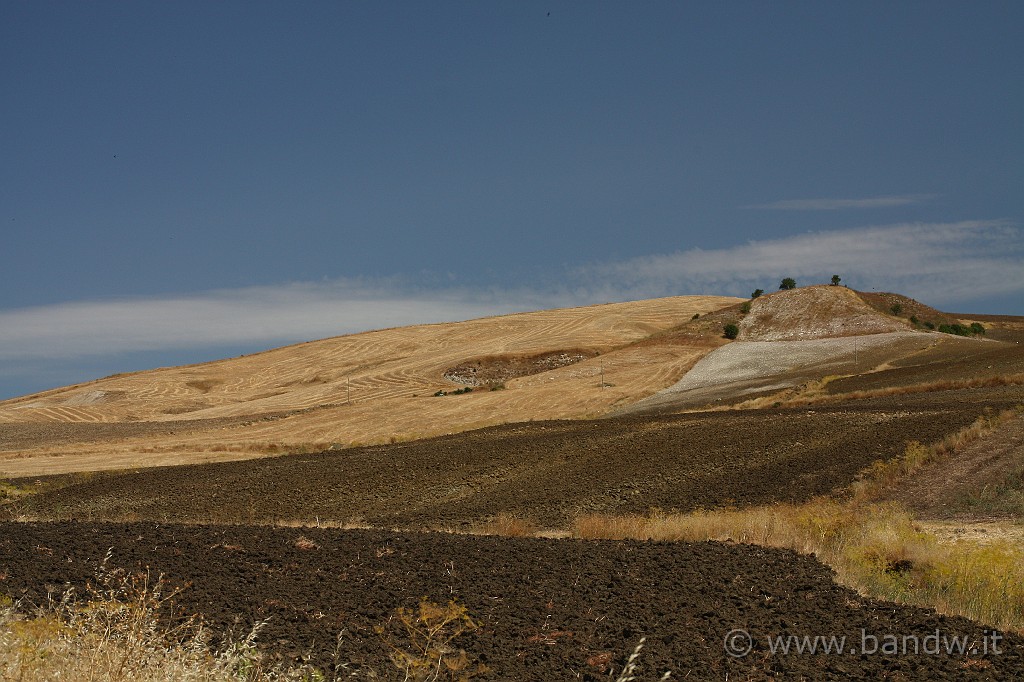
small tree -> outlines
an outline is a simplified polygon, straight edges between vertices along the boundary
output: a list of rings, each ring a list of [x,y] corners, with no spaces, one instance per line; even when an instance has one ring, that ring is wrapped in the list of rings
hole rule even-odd
[[[833,275],[831,278],[831,284],[834,286],[838,286],[842,278],[838,275]]]
[[[781,280],[779,288],[781,290],[791,290],[796,288],[796,283],[794,279],[788,277]]]
[[[764,293],[763,289],[758,288],[753,291],[751,295],[751,299],[755,299],[759,297]]]
[[[737,325],[732,323],[724,325],[724,337],[728,339],[736,339],[738,335],[739,329]]]

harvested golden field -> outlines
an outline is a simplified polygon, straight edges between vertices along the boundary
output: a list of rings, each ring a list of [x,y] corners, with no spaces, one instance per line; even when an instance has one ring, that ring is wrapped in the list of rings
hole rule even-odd
[[[306,343],[210,363],[120,375],[0,403],[0,475],[9,477],[247,458],[288,451],[316,450],[418,438],[509,422],[599,416],[675,383],[699,358],[722,343],[714,333],[628,347],[631,343],[739,301],[728,297],[688,296],[509,315],[461,322],[379,330]],[[435,392],[462,388],[442,375],[448,370],[478,358],[529,358],[557,351],[578,352],[594,357],[492,386],[457,395],[434,396]]]

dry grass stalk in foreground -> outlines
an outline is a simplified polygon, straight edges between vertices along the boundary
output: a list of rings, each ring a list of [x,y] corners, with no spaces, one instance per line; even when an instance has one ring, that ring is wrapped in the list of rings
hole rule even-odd
[[[171,629],[160,622],[158,615],[163,605],[174,595],[164,596],[162,581],[151,582],[148,575],[131,576],[103,568],[100,575],[103,586],[93,588],[85,603],[77,602],[69,591],[58,603],[29,617],[21,613],[10,599],[0,597],[0,679],[30,682],[60,679],[105,682],[268,682],[282,680],[322,680],[323,676],[314,670],[306,668],[284,671],[265,668],[253,642],[259,625],[245,638],[216,653],[210,648],[208,632],[192,621]]]
[[[646,641],[646,637],[641,637],[637,645],[629,657],[620,675],[616,678],[616,682],[631,682],[637,679],[636,674],[639,665],[638,661],[642,650]],[[671,678],[671,671],[667,671],[659,678],[659,682],[663,682]]]

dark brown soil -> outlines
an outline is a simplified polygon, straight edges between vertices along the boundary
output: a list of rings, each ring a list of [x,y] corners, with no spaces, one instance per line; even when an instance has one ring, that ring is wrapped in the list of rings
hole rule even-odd
[[[138,437],[173,434],[184,434],[234,426],[261,419],[278,418],[288,413],[277,413],[197,420],[180,420],[157,422],[122,422],[100,423],[78,422],[4,422],[0,428],[0,451],[20,449],[55,443],[94,443]]]
[[[465,527],[504,512],[549,527],[563,527],[584,513],[647,513],[652,507],[667,511],[805,500],[846,486],[871,462],[902,454],[907,441],[935,442],[989,410],[1004,409],[1021,402],[1024,389],[1020,386],[900,396],[799,409],[773,409],[586,421],[562,421],[509,425],[409,443],[239,462],[160,468],[108,475],[23,499],[7,507],[9,512],[42,518],[242,523],[272,523],[284,520],[362,522],[375,526],[414,528]]]
[[[1007,423],[951,456],[921,470],[902,481],[887,494],[887,498],[898,502],[911,510],[918,519],[970,521],[1003,519],[1010,520],[1024,520],[1024,415]]]
[[[180,616],[199,613],[215,633],[246,633],[254,622],[268,621],[256,642],[270,655],[288,662],[304,659],[338,676],[400,680],[374,627],[385,624],[398,607],[415,607],[422,597],[441,604],[455,598],[482,626],[454,640],[475,661],[490,669],[480,680],[612,680],[641,636],[647,637],[637,680],[656,680],[668,669],[673,679],[954,680],[1012,680],[1024,678],[1024,638],[1010,634],[985,656],[983,642],[993,642],[987,629],[967,619],[937,616],[933,611],[867,599],[834,583],[831,572],[812,558],[785,551],[722,543],[652,543],[550,540],[341,530],[59,523],[0,525],[0,591],[30,604],[45,604],[48,590],[59,595],[69,585],[80,589],[92,579],[109,549],[112,566],[164,575],[168,585],[184,587],[174,602]],[[971,655],[863,654],[864,637],[915,636],[921,641],[937,632],[946,637],[967,637],[979,650]],[[846,637],[844,654],[771,653],[768,637]],[[755,638],[752,653],[733,659],[723,649],[727,632],[742,627]]]
[[[1024,347],[1013,341],[1000,341],[954,338],[936,332],[937,344],[922,352],[893,361],[890,368],[876,372],[858,375],[830,382],[827,389],[832,393],[842,393],[859,390],[873,390],[935,382],[980,379],[1024,373]]]

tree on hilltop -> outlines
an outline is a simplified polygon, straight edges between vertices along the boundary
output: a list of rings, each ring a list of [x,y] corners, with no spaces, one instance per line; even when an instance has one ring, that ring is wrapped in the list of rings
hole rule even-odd
[[[796,283],[794,279],[789,277],[782,279],[779,288],[781,290],[791,290],[796,288]]]
[[[838,275],[833,275],[831,278],[831,284],[834,286],[838,286],[842,278]]]

